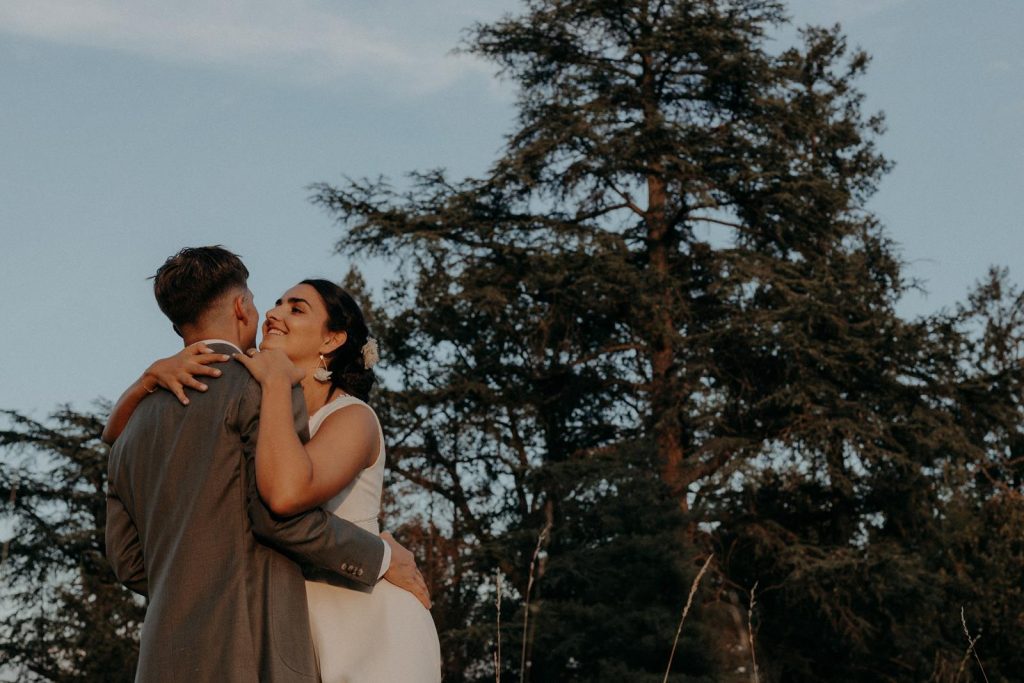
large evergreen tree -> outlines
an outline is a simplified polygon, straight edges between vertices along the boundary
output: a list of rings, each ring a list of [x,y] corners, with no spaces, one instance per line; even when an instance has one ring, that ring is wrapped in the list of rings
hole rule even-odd
[[[443,524],[431,522],[463,551],[437,578],[460,598],[451,620],[472,627],[446,630],[446,655],[453,676],[485,678],[495,619],[486,587],[495,565],[509,576],[517,593],[501,623],[521,623],[531,577],[528,570],[541,527],[552,525],[531,597],[527,673],[506,656],[506,670],[542,680],[654,680],[666,664],[674,620],[697,555],[717,551],[714,595],[688,630],[676,671],[721,678],[751,657],[733,624],[756,581],[760,588],[757,638],[765,676],[774,680],[921,680],[946,673],[962,651],[958,599],[972,591],[936,578],[963,566],[960,548],[980,544],[986,518],[1008,529],[1019,512],[1020,486],[996,451],[1017,448],[1019,371],[1001,356],[999,393],[985,392],[997,355],[970,331],[998,298],[981,291],[969,310],[906,322],[894,310],[906,286],[894,247],[864,205],[889,165],[873,146],[882,117],[863,114],[855,79],[867,68],[867,55],[849,50],[839,29],[805,28],[798,46],[772,53],[766,40],[786,22],[781,4],[767,0],[530,0],[523,14],[472,29],[465,49],[494,61],[519,90],[517,127],[486,177],[453,181],[440,171],[415,174],[407,191],[381,180],[317,186],[315,198],[345,226],[341,252],[392,258],[398,265],[381,322],[396,381],[386,397],[396,474],[444,504]],[[1019,562],[1019,534],[994,548],[971,550],[980,571],[998,571],[988,552]],[[1017,655],[1002,647],[991,661],[1009,666]],[[639,471],[659,475],[640,487]],[[1021,615],[1019,598],[1006,614]],[[680,516],[663,513],[670,500]]]

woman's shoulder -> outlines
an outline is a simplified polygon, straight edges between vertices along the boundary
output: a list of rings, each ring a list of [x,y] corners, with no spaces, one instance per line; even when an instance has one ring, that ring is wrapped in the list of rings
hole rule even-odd
[[[364,453],[366,458],[365,467],[371,467],[375,464],[383,462],[383,434],[381,426],[373,409],[366,403],[353,397],[346,396],[341,399],[332,400],[316,413],[309,426],[311,437],[319,443],[331,444],[341,440],[354,452]]]
[[[370,413],[375,415],[374,411],[367,403],[356,397],[348,394],[341,394],[331,399],[314,414],[326,417],[348,407],[356,405],[362,406]]]
[[[313,432],[322,425],[330,418],[331,422],[346,421],[344,422],[354,421],[365,424],[368,428],[372,426],[375,429],[379,428],[379,421],[373,408],[363,401],[351,395],[343,394],[332,399],[313,414],[310,419],[310,427]],[[345,410],[357,406],[363,409]]]

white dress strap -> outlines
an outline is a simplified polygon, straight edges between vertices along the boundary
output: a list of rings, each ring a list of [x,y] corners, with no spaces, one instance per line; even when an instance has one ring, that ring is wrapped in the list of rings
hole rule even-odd
[[[311,436],[315,434],[327,417],[345,407],[356,404],[366,405],[364,402],[352,396],[345,394],[341,394],[328,402],[314,413],[310,418],[309,423],[309,430]]]

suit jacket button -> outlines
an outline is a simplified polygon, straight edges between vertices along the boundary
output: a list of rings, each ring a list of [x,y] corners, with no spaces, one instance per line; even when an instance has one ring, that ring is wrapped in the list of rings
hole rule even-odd
[[[357,572],[357,576],[362,576],[364,572],[364,571],[361,567]]]

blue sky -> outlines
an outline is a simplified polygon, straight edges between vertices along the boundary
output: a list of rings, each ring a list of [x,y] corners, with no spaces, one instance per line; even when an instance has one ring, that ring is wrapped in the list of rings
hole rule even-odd
[[[445,166],[455,176],[484,173],[512,126],[514,92],[484,63],[450,53],[465,26],[518,9],[508,0],[401,2],[394,0],[289,0],[160,2],[103,0],[0,0],[0,312],[6,328],[0,337],[0,404],[41,418],[63,401],[85,409],[95,397],[114,398],[153,358],[175,351],[180,344],[155,306],[147,278],[166,257],[185,245],[222,243],[243,255],[261,311],[292,283],[306,276],[341,277],[351,263],[330,252],[339,232],[324,213],[307,203],[309,183]],[[1017,34],[1024,25],[1024,4],[1016,0],[799,0],[789,5],[796,23],[842,24],[850,41],[874,55],[869,75],[860,82],[869,110],[885,110],[889,129],[879,146],[897,165],[871,204],[908,260],[908,273],[925,281],[928,295],[909,294],[900,310],[910,317],[955,304],[992,264],[1008,266],[1015,281],[1024,282],[1024,50]],[[385,276],[379,265],[365,265],[371,282]]]

